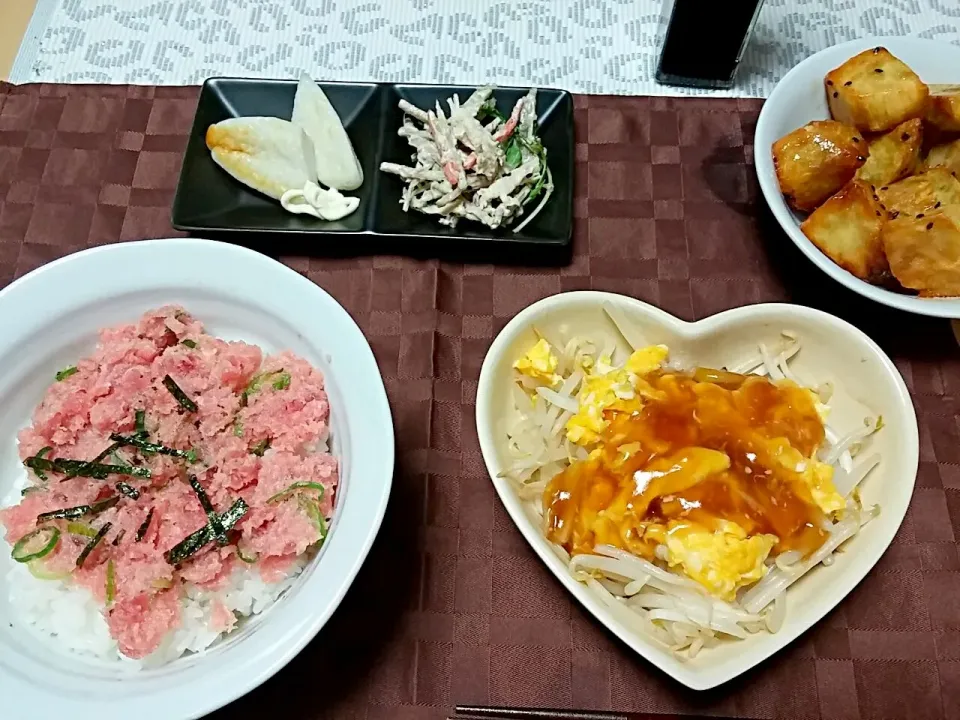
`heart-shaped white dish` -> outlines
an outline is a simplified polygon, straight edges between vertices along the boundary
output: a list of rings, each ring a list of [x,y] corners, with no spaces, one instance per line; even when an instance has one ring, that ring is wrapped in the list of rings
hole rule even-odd
[[[826,615],[864,578],[890,544],[905,515],[913,490],[919,459],[918,429],[914,409],[905,383],[889,357],[866,335],[842,320],[807,307],[779,304],[753,305],[732,310],[690,324],[635,299],[608,293],[586,291],[554,295],[531,305],[512,319],[494,341],[482,365],[477,394],[476,419],[479,439],[486,466],[502,502],[524,537],[556,577],[600,622],[643,657],[689,688],[705,690],[730,680],[774,654]],[[520,499],[511,481],[497,476],[506,465],[507,443],[502,421],[515,411],[510,387],[513,380],[512,364],[536,342],[534,327],[551,337],[583,336],[600,343],[614,342],[622,353],[630,350],[602,309],[605,302],[617,306],[643,335],[646,343],[669,345],[672,360],[684,365],[731,366],[755,353],[759,342],[773,345],[785,329],[797,334],[802,348],[790,365],[800,377],[816,383],[832,382],[830,426],[842,434],[862,425],[864,417],[882,415],[884,425],[870,440],[883,459],[860,487],[865,507],[879,502],[882,513],[855,536],[829,567],[816,567],[787,591],[787,618],[777,634],[763,632],[701,651],[694,659],[682,659],[621,623],[586,585],[576,581],[541,531],[539,518],[530,503]]]

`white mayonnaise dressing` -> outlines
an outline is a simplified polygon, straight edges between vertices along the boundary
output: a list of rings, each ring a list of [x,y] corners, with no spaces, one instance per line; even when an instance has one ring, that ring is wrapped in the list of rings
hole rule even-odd
[[[308,181],[302,189],[291,189],[284,192],[280,199],[280,204],[286,211],[296,214],[307,214],[323,220],[332,221],[342,219],[355,211],[359,204],[359,198],[345,196],[334,189],[325,189],[315,183]]]

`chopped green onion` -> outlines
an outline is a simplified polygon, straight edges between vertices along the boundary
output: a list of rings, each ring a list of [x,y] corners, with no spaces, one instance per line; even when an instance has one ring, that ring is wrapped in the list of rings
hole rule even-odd
[[[142,436],[147,435],[147,432],[145,422],[146,414],[144,410],[135,410],[135,431],[137,435]]]
[[[184,454],[184,458],[191,463],[196,463],[198,459],[198,455],[195,449],[190,449]]]
[[[243,421],[237,420],[234,425],[233,432],[234,436],[239,437],[243,437],[244,428]]]
[[[114,601],[116,594],[116,588],[115,567],[113,559],[108,559],[106,567],[106,586],[105,590],[106,598],[106,604],[111,605]]]
[[[168,374],[163,378],[162,383],[175,399],[181,407],[190,412],[197,412],[198,408],[195,402],[190,398],[186,394]]]
[[[107,534],[112,527],[112,523],[106,522],[99,530],[83,549],[78,557],[76,561],[76,567],[81,568],[86,560]]]
[[[168,447],[161,444],[152,443],[139,436],[125,436],[120,434],[112,433],[109,438],[120,445],[135,447],[145,453],[160,454],[175,457],[196,460],[196,453],[192,450],[184,451]]]
[[[64,380],[77,373],[79,369],[75,366],[71,366],[57,372],[55,376],[57,382],[60,382]]]
[[[125,534],[125,529],[121,529],[121,530],[117,535],[112,542],[112,546],[118,546],[121,542]]]
[[[243,562],[249,564],[255,564],[258,560],[258,556],[254,554],[255,555],[248,555],[237,545],[236,551],[238,558]]]
[[[52,451],[52,447],[48,446],[45,446],[36,453],[35,457],[39,459],[43,459],[45,455],[46,455]],[[35,475],[41,480],[46,480],[47,478],[43,471],[38,469],[34,469]]]
[[[135,542],[141,542],[149,528],[151,522],[154,515],[154,508],[151,508],[142,524],[138,528],[135,538]]]
[[[88,537],[94,537],[97,533],[97,529],[85,523],[74,521],[69,521],[66,526],[67,532],[73,535],[76,535]]]
[[[118,494],[103,500],[92,504],[60,509],[43,513],[37,516],[37,522],[40,523],[54,519],[76,519],[88,515],[95,515],[117,504],[120,498]]]
[[[317,499],[319,502],[324,497],[325,489],[323,485],[318,483],[306,481],[297,481],[292,484],[282,491],[268,498],[267,503],[270,504],[281,502],[294,494],[298,491],[307,489],[319,491],[319,495]]]
[[[265,438],[252,446],[250,449],[250,453],[260,457],[262,457],[266,451],[266,450],[270,448],[271,442],[271,438]]]
[[[320,510],[319,503],[308,497],[300,496],[298,499],[298,504],[302,510],[304,510],[313,523],[318,533],[320,544],[324,541],[327,535],[327,527],[326,522]]]
[[[163,555],[170,565],[178,565],[214,539],[213,531],[208,523],[190,535],[173,548]],[[250,507],[240,498],[225,512],[218,517],[225,531],[232,529],[246,513]]]
[[[60,540],[60,530],[55,527],[50,526],[37,529],[20,538],[14,545],[10,556],[19,563],[26,563],[44,557],[54,550]]]
[[[71,575],[67,572],[50,572],[42,560],[34,560],[26,564],[29,571],[35,578],[47,581],[60,581],[68,579]]]
[[[133,500],[139,499],[140,493],[137,489],[125,482],[121,481],[115,485],[116,489],[122,494]]]
[[[188,481],[198,498],[200,503],[206,514],[212,531],[219,545],[224,546],[227,544],[227,540],[224,528],[217,513],[204,489],[195,475],[189,475]]]
[[[197,349],[197,343],[190,339],[185,339],[180,342],[185,346],[192,349]]]
[[[253,377],[244,391],[241,396],[241,407],[245,407],[250,396],[260,391],[265,382],[272,382],[277,390],[285,389],[289,384],[289,374],[284,372],[283,368],[277,370],[258,374]],[[286,381],[283,380],[286,375]]]

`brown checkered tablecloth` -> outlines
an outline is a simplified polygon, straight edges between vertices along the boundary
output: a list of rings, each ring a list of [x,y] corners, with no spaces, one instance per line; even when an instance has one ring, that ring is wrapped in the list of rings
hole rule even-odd
[[[766,718],[960,718],[960,440],[956,418],[960,389],[960,354],[948,323],[900,314],[859,299],[828,280],[797,252],[767,214],[754,179],[751,142],[760,101],[577,97],[575,256],[566,268],[541,269],[391,257],[281,258],[334,295],[358,321],[370,340],[384,376],[396,422],[398,453],[394,490],[379,539],[349,595],[322,633],[278,676],[215,717],[245,719],[280,709],[290,720],[442,718],[453,703],[553,706]],[[820,625],[760,667],[715,691],[695,693],[666,678],[604,631],[541,566],[498,503],[482,463],[475,433],[473,401],[482,357],[495,334],[521,307],[552,293],[586,287],[636,296],[689,320],[750,302],[789,301],[817,306],[852,321],[874,337],[896,360],[915,398],[921,431],[921,465],[912,507],[892,547],[869,577]],[[94,244],[171,235],[169,209],[198,91],[194,88],[42,86],[0,87],[0,286],[52,259]]]

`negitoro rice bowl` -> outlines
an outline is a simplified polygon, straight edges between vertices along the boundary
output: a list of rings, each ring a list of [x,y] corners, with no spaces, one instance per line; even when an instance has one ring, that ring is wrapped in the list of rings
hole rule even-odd
[[[266,356],[259,347],[241,341],[227,342],[206,333],[202,323],[179,306],[166,306],[146,313],[135,322],[103,329],[94,353],[57,372],[33,416],[33,423],[18,434],[19,454],[27,472],[0,508],[0,522],[16,563],[9,575],[13,610],[39,631],[55,637],[62,647],[103,658],[159,664],[205,648],[237,627],[238,620],[260,612],[276,600],[324,541],[335,504],[339,471],[337,459],[327,451],[330,407],[322,374],[290,351]]]
[[[167,239],[118,244],[84,251],[44,265],[0,290],[0,504],[28,502],[26,510],[5,511],[0,541],[0,690],[5,702],[4,718],[69,716],[75,720],[101,720],[104,711],[141,720],[184,720],[203,716],[256,687],[287,664],[317,634],[343,600],[377,534],[390,493],[394,454],[393,426],[383,381],[369,345],[349,313],[318,285],[267,256],[234,245],[194,239]],[[70,570],[70,581],[40,579],[11,557],[7,522],[22,533],[33,515],[96,503],[102,494],[110,507],[75,517],[56,518],[64,568],[47,552],[51,574]],[[76,389],[99,396],[107,385],[118,403],[79,401],[61,434],[53,410]],[[178,613],[178,623],[140,622],[157,611],[151,602],[124,600],[124,573],[130,588],[178,600],[159,607],[161,619]],[[124,436],[123,444],[98,463],[130,466],[122,478],[97,466],[63,479],[116,443],[111,434]],[[109,521],[111,526],[75,571],[68,564],[81,542],[92,542]],[[55,499],[22,490],[46,481],[69,496]],[[139,544],[135,539],[151,508],[170,493],[183,502],[156,508]],[[198,552],[177,558],[166,554],[199,533]],[[123,632],[109,616],[118,606],[135,632]],[[173,387],[198,406],[197,414],[183,405]],[[124,345],[141,349],[97,360]],[[214,513],[206,514],[198,488],[208,497]],[[227,543],[222,545],[212,517],[223,527]],[[108,584],[107,561],[113,560],[112,582]]]
[[[526,307],[499,333],[484,361],[478,386],[477,429],[483,457],[501,502],[531,547],[562,584],[611,631],[661,669],[692,688],[705,689],[727,681],[771,655],[819,620],[861,581],[892,540],[905,515],[915,479],[919,452],[916,419],[906,386],[890,359],[859,330],[822,312],[790,305],[748,305],[690,324],[639,301],[607,293],[585,291],[557,294]]]

